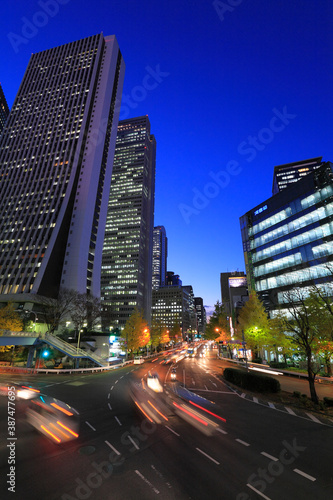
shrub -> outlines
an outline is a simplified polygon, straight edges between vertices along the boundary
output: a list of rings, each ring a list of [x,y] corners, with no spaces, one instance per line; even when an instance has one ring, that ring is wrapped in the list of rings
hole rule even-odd
[[[330,407],[333,406],[333,398],[331,397],[324,397],[323,399],[325,404]]]
[[[297,391],[294,391],[293,394],[294,397],[299,398],[301,397],[301,392]]]
[[[223,374],[225,379],[230,382],[242,388],[259,392],[270,392],[275,393],[280,391],[280,385],[279,381],[275,379],[268,376],[264,376],[252,373],[244,372],[243,370],[231,368],[226,368]]]
[[[287,363],[283,362],[270,362],[269,365],[271,368],[275,368],[280,369],[288,368],[288,367]]]

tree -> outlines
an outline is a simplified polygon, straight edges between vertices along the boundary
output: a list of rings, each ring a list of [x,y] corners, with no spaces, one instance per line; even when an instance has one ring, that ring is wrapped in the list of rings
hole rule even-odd
[[[227,316],[224,310],[224,307],[221,302],[217,301],[214,307],[214,311],[211,316],[209,322],[206,327],[205,339],[210,340],[216,340],[217,342],[218,337],[223,336],[223,340],[230,339],[230,332],[229,323],[227,319]]]
[[[255,291],[250,294],[249,299],[241,309],[238,318],[238,322],[239,324],[237,328],[239,337],[242,331],[244,333],[245,339],[248,347],[255,351],[260,352],[264,347],[269,345],[269,340],[268,336],[269,328],[269,321],[263,305]]]
[[[22,331],[23,326],[23,322],[21,318],[17,312],[16,312],[12,303],[9,303],[4,307],[0,309],[0,329],[15,331]]]
[[[285,315],[283,319],[285,330],[293,335],[293,341],[305,355],[307,362],[307,367],[308,377],[311,399],[315,404],[318,404],[318,398],[315,387],[315,377],[321,367],[315,365],[314,356],[318,346],[318,309],[317,300],[313,293],[307,296],[305,291],[299,288],[297,288],[283,293],[289,315]]]
[[[149,343],[150,337],[149,329],[147,323],[143,317],[142,313],[136,308],[135,308],[129,319],[128,319],[122,332],[122,338],[121,343],[125,346],[127,354],[129,352],[131,355],[141,347],[145,346]]]
[[[53,334],[63,320],[70,317],[70,313],[72,309],[74,301],[76,300],[78,294],[76,291],[67,289],[60,290],[57,300],[55,299],[44,297],[40,305],[42,309],[42,313],[49,333]]]
[[[163,344],[169,341],[169,335],[165,326],[160,320],[154,320],[150,331],[151,341],[151,345],[156,349],[159,344]]]
[[[169,332],[169,337],[171,342],[177,343],[178,340],[182,338],[181,330],[181,326],[179,321],[177,317],[176,319],[175,317],[174,322]]]

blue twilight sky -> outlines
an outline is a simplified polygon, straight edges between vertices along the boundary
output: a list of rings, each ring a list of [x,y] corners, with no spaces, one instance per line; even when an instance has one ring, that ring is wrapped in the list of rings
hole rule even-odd
[[[157,143],[155,225],[165,225],[169,244],[168,269],[180,275],[184,285],[192,284],[196,296],[201,296],[208,307],[220,299],[219,272],[245,270],[239,224],[239,217],[271,196],[273,166],[318,156],[333,162],[332,126],[333,64],[333,0],[226,0],[217,2],[209,0],[31,0],[5,0],[2,5],[0,47],[0,78],[9,106],[13,103],[31,54],[101,32],[107,35],[116,34],[126,65],[122,119],[148,114]]]

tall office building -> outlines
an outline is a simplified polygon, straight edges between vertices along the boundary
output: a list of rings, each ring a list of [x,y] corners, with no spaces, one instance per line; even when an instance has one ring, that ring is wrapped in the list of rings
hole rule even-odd
[[[248,296],[247,279],[245,274],[241,271],[233,271],[231,272],[224,272],[220,274],[221,294],[222,304],[227,315],[233,317],[235,320],[234,314],[235,310],[240,304],[237,303],[247,302]]]
[[[124,74],[124,63],[115,37],[100,34],[32,55],[1,137],[0,148],[0,288],[1,300],[12,300],[22,303],[35,301],[36,294],[55,297],[61,287],[100,297],[100,273],[105,225],[119,112],[119,106]]]
[[[286,164],[277,166],[274,167],[273,181],[272,194],[274,195],[296,182],[306,175],[319,168],[322,164],[322,157],[319,157],[310,159]]]
[[[3,129],[9,114],[9,109],[3,90],[1,84],[0,85],[0,136]]]
[[[333,163],[327,162],[279,193],[265,201],[242,216],[240,220],[244,254],[249,291],[255,290],[261,298],[267,310],[274,316],[275,309],[286,307],[286,299],[285,292],[298,288],[302,289],[307,294],[313,284],[321,285],[331,296],[333,279],[330,269],[333,262]]]
[[[153,290],[157,290],[161,286],[165,286],[166,282],[167,264],[167,241],[166,232],[164,226],[155,226],[153,232],[153,269],[152,286]]]
[[[104,329],[115,328],[122,330],[135,307],[142,311],[146,320],[150,323],[152,288],[152,266],[155,177],[156,144],[154,136],[150,132],[150,123],[147,116],[119,121],[109,201],[103,254],[101,283],[102,303],[102,324]]]
[[[195,297],[194,300],[195,307],[197,318],[198,332],[199,336],[205,333],[206,325],[206,311],[203,303],[203,299],[200,297]]]

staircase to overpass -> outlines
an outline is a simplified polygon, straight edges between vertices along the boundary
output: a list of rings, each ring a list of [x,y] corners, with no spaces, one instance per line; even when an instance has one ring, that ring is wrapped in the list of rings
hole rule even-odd
[[[75,347],[71,344],[50,333],[41,334],[34,332],[15,332],[7,330],[0,330],[0,346],[13,345],[18,345],[36,347],[40,346],[41,344],[45,344],[56,349],[71,358],[78,361],[81,359],[88,359],[100,366],[108,366],[108,361],[100,357],[91,351],[87,351]]]

